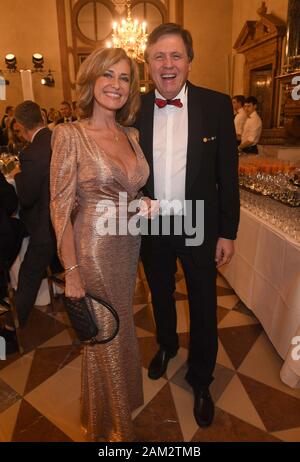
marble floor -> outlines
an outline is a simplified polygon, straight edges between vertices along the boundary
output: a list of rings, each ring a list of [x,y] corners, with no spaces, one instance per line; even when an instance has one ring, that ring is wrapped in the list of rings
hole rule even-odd
[[[289,388],[280,381],[279,374],[282,362],[257,320],[238,298],[222,277],[218,275],[218,305],[219,349],[214,382],[211,389],[216,405],[215,423],[208,429],[199,429],[193,417],[193,396],[190,388],[184,379],[188,344],[188,308],[184,278],[179,270],[177,274],[177,287],[176,294],[178,318],[178,329],[181,347],[177,356],[170,361],[167,374],[156,382],[147,378],[147,365],[156,351],[155,330],[149,297],[141,271],[137,280],[134,304],[134,316],[141,353],[144,381],[145,404],[134,413],[133,417],[138,441],[153,442],[255,441],[259,442],[300,441],[300,391]],[[74,343],[74,336],[63,308],[62,299],[57,299],[54,313],[47,307],[36,307],[23,337],[25,355],[14,354],[5,361],[0,361],[0,442],[62,441],[84,441],[79,419],[81,348]]]

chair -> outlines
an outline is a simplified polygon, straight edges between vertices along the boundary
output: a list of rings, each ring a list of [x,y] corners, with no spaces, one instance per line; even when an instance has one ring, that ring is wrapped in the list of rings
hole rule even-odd
[[[55,308],[55,295],[53,285],[54,284],[64,289],[65,285],[64,272],[53,272],[50,266],[47,269],[47,278],[50,297],[50,299],[51,311],[54,312]]]
[[[0,299],[0,305],[6,309],[0,312],[0,316],[4,315],[9,312],[11,313],[16,333],[17,340],[20,354],[22,355],[24,351],[21,340],[20,335],[20,329],[18,317],[15,303],[14,298],[14,293],[13,289],[11,285],[9,274],[9,269],[4,266],[0,266],[0,270],[3,272],[6,284],[7,284],[8,296],[8,302],[4,299]]]

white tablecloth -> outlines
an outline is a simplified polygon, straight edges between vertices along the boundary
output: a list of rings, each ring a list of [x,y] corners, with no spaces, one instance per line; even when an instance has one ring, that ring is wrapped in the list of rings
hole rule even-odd
[[[285,361],[281,371],[281,379],[290,386],[296,388],[300,387],[300,359],[293,359],[296,345],[292,345],[292,339],[300,334],[300,244],[288,238],[280,231],[242,207],[240,226],[236,243],[235,255],[230,264],[222,267],[221,272],[246,306],[251,309],[260,321],[276,350]]]

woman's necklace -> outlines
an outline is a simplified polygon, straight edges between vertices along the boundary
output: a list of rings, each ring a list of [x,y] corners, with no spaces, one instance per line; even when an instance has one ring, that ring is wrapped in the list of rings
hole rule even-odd
[[[119,142],[119,135],[114,131],[110,129],[106,129],[112,134],[113,138],[113,139],[115,143]],[[93,128],[89,126],[90,124],[89,120],[87,123],[87,129],[93,131],[98,131],[102,129],[100,128]]]

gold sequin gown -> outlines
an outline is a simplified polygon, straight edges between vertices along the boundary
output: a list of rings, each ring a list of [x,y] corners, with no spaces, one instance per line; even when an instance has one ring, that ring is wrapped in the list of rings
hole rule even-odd
[[[141,367],[137,340],[134,325],[132,308],[140,244],[140,236],[124,235],[108,235],[100,236],[97,232],[97,221],[103,210],[96,207],[100,200],[108,200],[117,204],[119,192],[127,192],[129,201],[137,197],[139,191],[145,183],[149,174],[149,167],[138,143],[137,131],[133,128],[123,128],[136,155],[137,162],[134,175],[128,179],[127,174],[110,159],[108,154],[102,150],[79,122],[58,125],[54,130],[52,140],[53,150],[51,166],[51,215],[57,238],[58,252],[60,253],[61,239],[68,220],[77,207],[73,223],[76,251],[81,275],[88,293],[105,299],[115,307],[118,312],[120,320],[120,330],[118,336],[108,344],[84,347],[82,369],[81,420],[89,439],[95,441],[102,439],[109,441],[131,441],[134,437],[131,416],[132,411],[143,404],[143,397]],[[96,316],[100,316],[96,308]],[[101,323],[105,322],[102,315]]]

